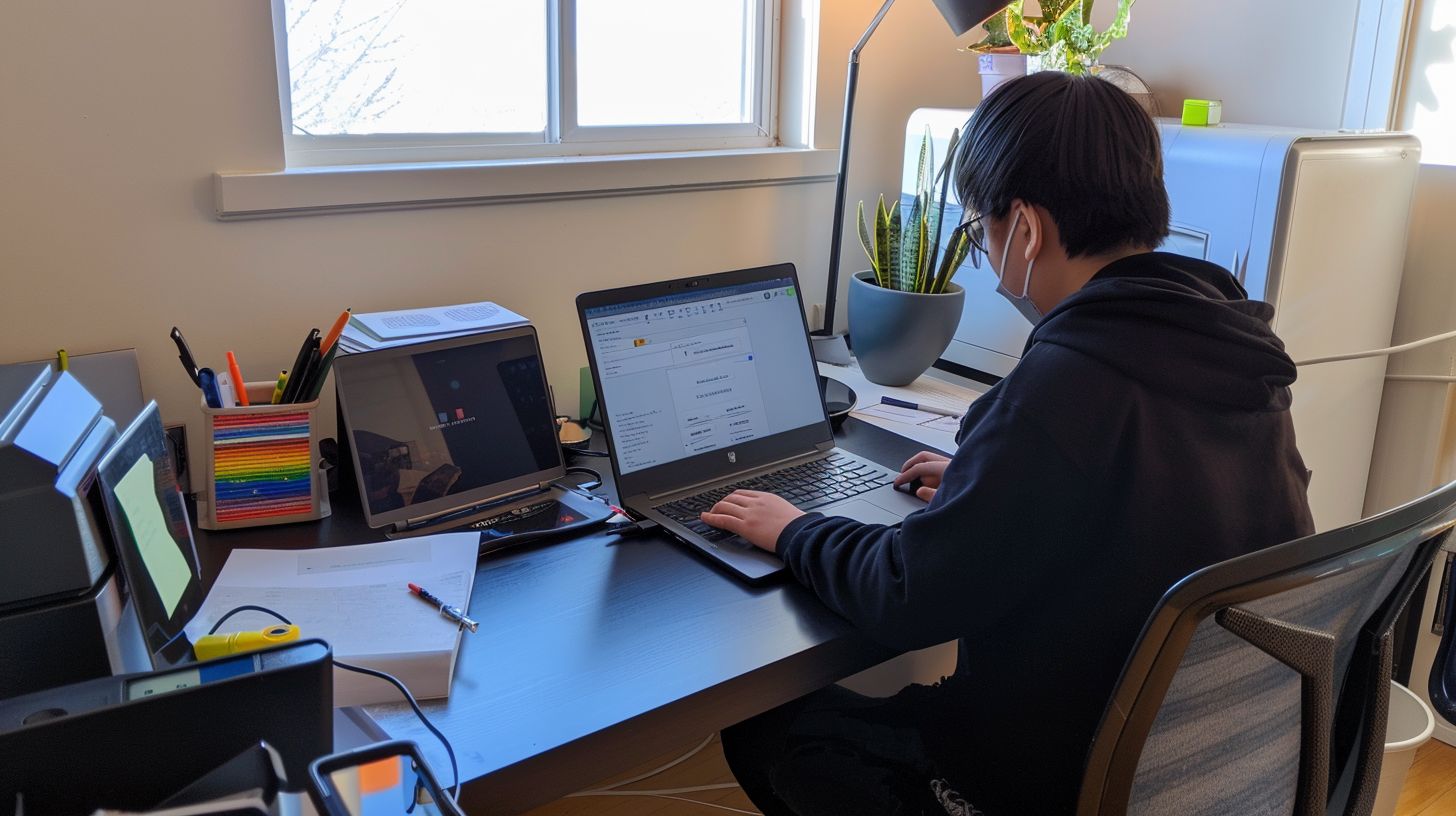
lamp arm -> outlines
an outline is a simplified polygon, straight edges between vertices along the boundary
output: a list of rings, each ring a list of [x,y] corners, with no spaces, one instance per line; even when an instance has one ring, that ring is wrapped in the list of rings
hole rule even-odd
[[[845,100],[839,156],[828,268],[827,286],[823,327],[815,334],[833,335],[845,212],[846,185],[849,162],[849,150],[859,66],[859,55],[896,0],[885,1],[863,34],[849,53]]]

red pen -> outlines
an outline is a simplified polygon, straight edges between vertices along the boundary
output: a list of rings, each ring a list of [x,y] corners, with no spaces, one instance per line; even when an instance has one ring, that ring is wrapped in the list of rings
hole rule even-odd
[[[477,631],[479,624],[465,615],[458,607],[447,605],[443,601],[415,583],[411,582],[408,585],[409,591],[424,601],[437,607],[442,616],[457,623],[462,629],[468,629],[473,633]]]

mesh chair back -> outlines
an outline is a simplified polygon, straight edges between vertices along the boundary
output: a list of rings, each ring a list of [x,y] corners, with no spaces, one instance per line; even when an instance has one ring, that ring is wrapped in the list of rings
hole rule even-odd
[[[1095,814],[1297,814],[1369,814],[1382,759],[1395,622],[1456,521],[1455,482],[1419,500],[1354,525],[1297,540],[1206,568],[1174,585],[1154,611],[1121,677],[1091,750],[1078,808],[1079,816]]]

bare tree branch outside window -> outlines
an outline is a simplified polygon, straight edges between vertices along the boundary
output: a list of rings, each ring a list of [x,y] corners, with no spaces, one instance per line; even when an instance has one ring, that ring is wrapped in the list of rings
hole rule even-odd
[[[401,103],[393,86],[397,75],[396,54],[403,38],[391,32],[391,25],[409,0],[393,0],[366,17],[346,13],[346,5],[356,9],[361,4],[348,0],[289,0],[286,5],[293,129],[306,135],[372,133],[371,125]]]

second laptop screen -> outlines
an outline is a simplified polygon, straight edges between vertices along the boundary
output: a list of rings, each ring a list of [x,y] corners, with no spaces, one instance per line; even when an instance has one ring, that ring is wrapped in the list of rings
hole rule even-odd
[[[586,310],[588,333],[597,362],[602,395],[609,412],[611,439],[622,474],[637,471],[825,421],[815,373],[792,278],[781,278]]]

